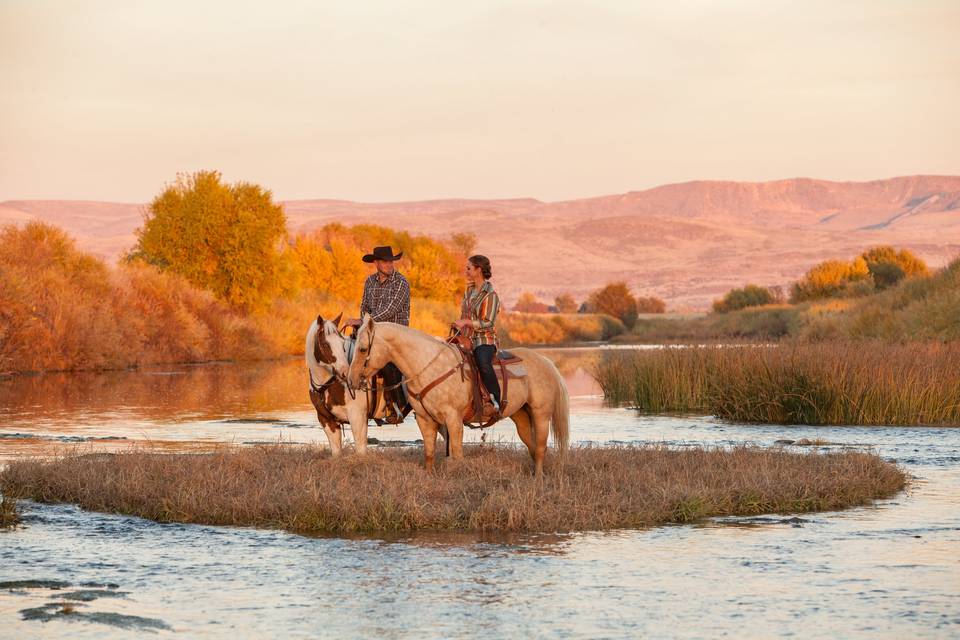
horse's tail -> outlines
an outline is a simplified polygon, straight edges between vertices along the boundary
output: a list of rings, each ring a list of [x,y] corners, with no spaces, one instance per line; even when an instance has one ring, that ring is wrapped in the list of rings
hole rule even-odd
[[[551,431],[555,444],[562,453],[566,452],[569,446],[569,394],[563,376],[552,362],[548,361],[557,387],[553,411],[551,419]]]

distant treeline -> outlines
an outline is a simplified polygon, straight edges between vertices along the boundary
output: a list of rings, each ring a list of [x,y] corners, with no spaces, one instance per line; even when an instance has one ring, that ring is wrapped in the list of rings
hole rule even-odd
[[[135,246],[115,267],[77,249],[74,240],[60,229],[40,223],[0,228],[0,373],[53,370],[126,368],[144,364],[273,358],[302,353],[307,327],[316,316],[356,315],[368,267],[360,258],[375,245],[390,245],[405,254],[400,267],[412,286],[412,326],[435,335],[445,335],[450,323],[457,318],[463,287],[463,264],[477,242],[471,234],[455,234],[447,242],[373,225],[329,224],[314,232],[290,234],[281,208],[273,203],[270,192],[250,183],[224,184],[215,171],[182,176],[153,200]],[[504,319],[504,341],[548,343],[604,339],[625,330],[613,319],[594,316],[573,317],[543,329],[539,320]]]
[[[850,263],[830,260],[814,267],[792,289],[789,303],[772,291],[753,285],[732,291],[715,305],[715,312],[703,317],[648,319],[638,321],[632,333],[619,339],[645,342],[796,338],[805,340],[860,339],[875,338],[890,341],[917,340],[960,341],[960,256],[940,270],[930,272],[922,261],[905,251],[880,246],[859,256]],[[891,259],[867,260],[886,255]],[[905,262],[903,267],[893,260]]]

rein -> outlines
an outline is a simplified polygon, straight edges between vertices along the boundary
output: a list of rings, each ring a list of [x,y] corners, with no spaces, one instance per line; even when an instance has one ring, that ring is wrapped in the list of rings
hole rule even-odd
[[[418,398],[424,396],[426,391],[432,388],[455,371],[461,368],[461,378],[465,377],[462,370],[465,363],[459,351],[448,342],[443,342],[443,346],[452,349],[459,361],[458,364],[453,367],[436,380],[427,385],[427,388],[419,394],[410,391],[411,395]],[[445,352],[440,350],[418,373],[411,377],[402,377],[400,382],[388,386],[380,387],[385,391],[397,388],[405,384],[409,387],[410,381],[417,380]],[[367,368],[369,360],[372,354],[372,346],[375,333],[375,328],[371,333],[368,343],[366,357],[363,364],[363,370]],[[358,389],[363,390],[369,390],[369,387],[363,381]]]

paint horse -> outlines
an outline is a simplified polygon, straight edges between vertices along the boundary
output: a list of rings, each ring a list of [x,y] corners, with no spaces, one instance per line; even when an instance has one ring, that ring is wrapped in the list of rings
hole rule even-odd
[[[342,451],[342,430],[344,424],[349,424],[355,443],[357,453],[366,453],[368,420],[382,418],[386,413],[385,393],[367,390],[355,393],[345,387],[344,378],[337,374],[347,366],[346,339],[338,328],[342,314],[332,321],[324,320],[320,314],[307,331],[305,349],[305,358],[310,380],[310,397],[327,438],[333,457],[339,456]]]
[[[451,456],[455,459],[463,457],[463,418],[473,400],[472,372],[465,371],[468,365],[457,347],[409,327],[387,322],[375,322],[366,314],[356,335],[355,353],[347,366],[340,369],[352,388],[357,388],[387,362],[393,362],[404,375],[410,400],[423,438],[425,467],[430,471],[434,466],[437,433],[445,428]],[[530,349],[519,348],[511,351],[523,360],[527,375],[511,381],[503,412],[515,423],[519,437],[527,447],[535,466],[535,473],[541,476],[548,440],[548,433],[552,430],[555,445],[563,452],[569,445],[569,397],[563,378],[550,360]]]

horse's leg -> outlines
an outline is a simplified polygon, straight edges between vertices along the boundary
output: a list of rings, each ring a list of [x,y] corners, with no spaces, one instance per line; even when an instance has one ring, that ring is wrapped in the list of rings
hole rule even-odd
[[[367,436],[368,426],[366,402],[361,402],[358,397],[356,401],[346,407],[351,430],[355,444],[356,452],[361,455],[366,453],[367,449]]]
[[[518,435],[522,441],[527,447],[531,457],[535,459],[535,447],[534,436],[532,431],[530,414],[527,405],[519,409],[509,417],[516,425]]]
[[[443,417],[444,418],[450,445],[449,449],[451,458],[456,460],[463,458],[463,428],[462,416],[458,410],[454,409],[445,413]]]
[[[418,426],[421,432],[424,444],[424,463],[426,471],[433,471],[434,467],[435,454],[438,425],[423,413],[417,412],[415,415]]]
[[[338,425],[329,425],[326,423],[322,423],[322,426],[328,440],[332,457],[338,457],[341,455],[342,447],[342,428]]]
[[[541,409],[538,411],[532,411],[532,425],[535,438],[535,451],[533,456],[535,464],[535,475],[542,476],[543,470],[543,464],[547,447],[549,432],[549,423],[551,418],[552,412]]]

